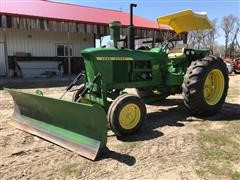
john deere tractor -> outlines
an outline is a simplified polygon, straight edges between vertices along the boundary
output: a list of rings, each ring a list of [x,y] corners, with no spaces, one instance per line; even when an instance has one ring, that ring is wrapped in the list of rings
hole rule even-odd
[[[128,48],[117,48],[117,43],[120,37],[120,22],[115,21],[109,24],[112,39],[115,47],[111,48],[89,48],[82,51],[81,53],[84,59],[85,68],[85,72],[80,73],[74,81],[68,86],[66,90],[70,90],[77,80],[83,77],[85,82],[79,86],[73,97],[73,102],[54,99],[42,96],[42,93],[30,94],[8,89],[15,102],[15,120],[10,123],[23,130],[42,137],[57,144],[74,151],[90,159],[95,159],[99,150],[106,146],[108,123],[111,130],[118,136],[124,136],[135,133],[143,124],[146,117],[146,108],[145,104],[150,104],[156,102],[160,102],[168,96],[172,94],[182,93],[184,102],[186,106],[193,115],[197,115],[206,116],[215,114],[221,109],[228,91],[228,74],[226,66],[221,58],[210,55],[209,50],[193,49],[189,48],[175,49],[173,42],[165,42],[159,47],[148,50],[134,50],[134,28],[131,17],[131,22],[129,27],[128,44]],[[160,23],[169,25],[178,33],[188,30],[201,29],[207,29],[213,27],[205,15],[193,13],[191,10],[188,10],[166,16],[162,16],[156,20]],[[137,95],[129,94],[123,90],[127,88],[136,88]],[[130,4],[131,12],[135,4]]]

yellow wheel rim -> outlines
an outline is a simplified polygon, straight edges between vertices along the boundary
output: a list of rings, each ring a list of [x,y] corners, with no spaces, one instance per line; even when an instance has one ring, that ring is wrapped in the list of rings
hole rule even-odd
[[[224,78],[223,74],[220,70],[216,69],[212,69],[214,70],[210,71],[205,80],[204,87],[204,97],[206,102],[210,105],[214,105],[218,103],[222,96],[224,89]]]
[[[141,112],[139,107],[135,104],[131,103],[132,104],[126,104],[128,105],[124,106],[120,112],[119,117],[119,122],[121,127],[125,129],[132,129],[139,123],[141,116]]]

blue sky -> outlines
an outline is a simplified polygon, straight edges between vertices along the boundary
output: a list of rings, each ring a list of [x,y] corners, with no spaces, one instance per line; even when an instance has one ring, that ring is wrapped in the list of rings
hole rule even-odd
[[[134,9],[135,15],[141,16],[155,21],[158,16],[168,14],[170,13],[187,9],[191,9],[197,12],[207,12],[209,19],[217,18],[219,25],[222,17],[231,14],[240,17],[240,0],[137,0],[133,1],[125,0],[120,1],[118,0],[106,0],[102,1],[98,0],[54,0],[67,3],[84,5],[96,7],[120,10],[129,12],[129,3],[137,3],[138,7]],[[218,43],[223,44],[224,42],[224,35],[220,30],[220,37],[217,39]]]

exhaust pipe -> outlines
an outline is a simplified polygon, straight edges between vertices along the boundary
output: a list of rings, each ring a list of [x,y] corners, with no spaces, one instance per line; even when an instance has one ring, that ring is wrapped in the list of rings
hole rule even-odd
[[[130,7],[130,24],[128,28],[128,48],[134,50],[135,48],[135,32],[133,22],[133,7],[137,7],[137,4],[132,4],[131,2]]]

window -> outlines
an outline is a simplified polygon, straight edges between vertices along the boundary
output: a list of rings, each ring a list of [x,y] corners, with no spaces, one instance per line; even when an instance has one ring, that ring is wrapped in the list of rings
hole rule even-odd
[[[56,53],[58,57],[66,57],[70,56],[71,58],[72,54],[72,45],[66,44],[57,44],[56,47]]]

